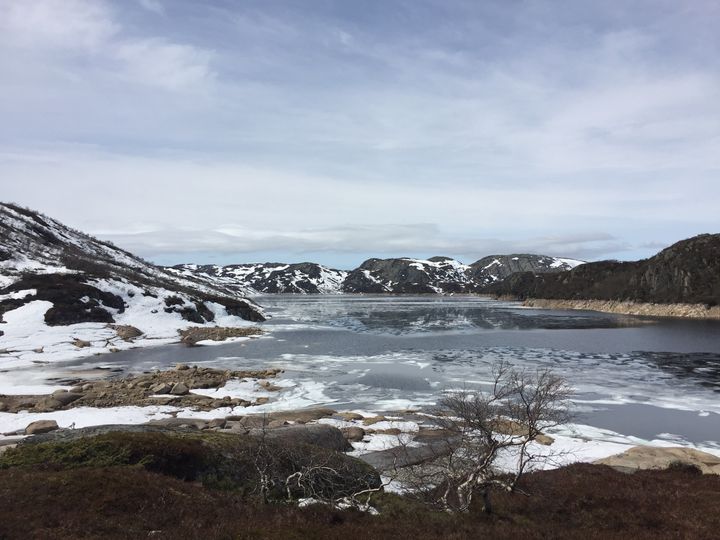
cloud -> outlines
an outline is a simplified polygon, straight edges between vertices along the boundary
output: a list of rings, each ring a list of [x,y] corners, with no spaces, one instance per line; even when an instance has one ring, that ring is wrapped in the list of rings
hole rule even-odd
[[[190,46],[169,43],[156,39],[145,39],[119,44],[113,55],[124,64],[124,76],[141,83],[173,90],[193,88],[212,81],[215,75],[210,66],[213,53]]]
[[[592,233],[586,236],[528,238],[522,241],[512,241],[495,238],[455,238],[443,233],[436,224],[416,224],[398,225],[390,223],[325,229],[276,230],[234,225],[212,230],[182,229],[163,229],[134,233],[99,231],[101,237],[136,252],[157,257],[170,254],[189,262],[197,253],[212,253],[222,256],[229,261],[246,261],[256,253],[267,252],[285,253],[288,258],[295,259],[305,253],[323,253],[338,254],[371,253],[375,256],[397,256],[421,254],[426,257],[440,254],[458,257],[469,263],[489,254],[533,253],[582,258],[590,258],[630,250],[629,246],[606,234]]]
[[[249,257],[263,249],[328,251],[444,253],[471,258],[486,251],[537,251],[583,257],[649,255],[650,242],[668,243],[693,234],[720,230],[717,212],[720,126],[720,69],[713,55],[720,46],[714,3],[637,2],[620,5],[580,1],[559,9],[554,2],[387,1],[382,3],[320,2],[309,8],[296,2],[228,2],[84,0],[0,0],[0,147],[0,181],[4,197],[44,210],[85,230],[119,232],[140,251],[195,255],[187,249],[242,250]]]
[[[111,12],[103,1],[74,0],[38,0],[30,2],[14,0],[0,0],[0,42],[24,48],[45,49],[89,50],[111,39],[119,30],[119,26],[113,21]]]
[[[145,9],[154,13],[161,15],[165,14],[165,10],[164,6],[160,0],[138,0],[138,3]]]
[[[11,56],[15,49],[30,55],[31,65],[26,67],[11,66],[15,69],[32,69],[31,77],[35,78],[43,71],[53,79],[62,71],[62,80],[54,80],[50,83],[62,87],[63,80],[81,73],[86,83],[104,84],[108,78],[175,91],[192,90],[215,79],[212,68],[213,54],[210,50],[153,36],[139,37],[128,33],[118,18],[115,6],[102,0],[34,0],[30,2],[15,0],[0,0],[0,13],[6,16],[0,18],[0,51],[4,50]],[[146,0],[142,6],[156,12],[163,7],[158,1]]]

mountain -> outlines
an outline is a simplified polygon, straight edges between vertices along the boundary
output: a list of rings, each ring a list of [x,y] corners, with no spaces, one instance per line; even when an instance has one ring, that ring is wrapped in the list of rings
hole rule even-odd
[[[349,272],[329,268],[315,263],[304,262],[292,264],[274,263],[240,264],[223,266],[213,265],[198,265],[188,264],[176,265],[168,270],[180,275],[188,277],[200,275],[215,279],[229,287],[237,287],[248,293],[270,293],[331,294],[341,292],[341,286]]]
[[[522,272],[530,272],[535,274],[559,272],[572,269],[584,263],[583,261],[530,254],[513,254],[511,255],[493,255],[485,257],[471,264],[467,272],[471,280],[481,288],[503,280],[515,273]]]
[[[212,280],[223,286],[246,294],[285,293],[318,294],[356,293],[377,294],[383,293],[400,294],[441,294],[478,292],[488,285],[497,282],[518,271],[547,272],[558,272],[580,265],[581,261],[537,255],[522,254],[518,255],[497,255],[484,258],[468,266],[452,258],[439,256],[428,259],[403,258],[369,259],[352,271],[335,270],[315,263],[284,264],[280,263],[238,264],[228,266],[183,264],[167,269],[178,276],[189,277],[197,276]]]
[[[434,257],[427,260],[405,258],[379,259],[375,258],[367,260],[358,268],[349,273],[342,285],[342,291],[348,293],[412,293],[416,294],[433,293],[456,293],[468,291],[469,282],[467,274],[468,266],[450,258],[444,257]]]
[[[222,322],[227,325],[249,321],[263,321],[264,317],[260,308],[251,301],[244,298],[235,289],[201,276],[181,276],[147,262],[109,243],[72,229],[42,214],[13,205],[0,203],[0,324],[0,334],[11,326],[3,317],[14,311],[11,318],[17,322],[36,308],[43,311],[45,324],[50,327],[87,323],[120,323],[140,326],[142,331],[152,335],[152,328],[171,327],[173,332],[189,323],[200,324]],[[18,309],[31,304],[26,312]]]
[[[571,270],[553,274],[535,274],[530,272],[514,274],[503,281],[486,287],[485,292],[501,295],[509,295],[520,299],[535,298],[566,300],[605,300],[653,303],[678,303],[716,305],[720,302],[720,234],[704,234],[675,243],[649,259],[631,262],[604,261],[584,264]]]

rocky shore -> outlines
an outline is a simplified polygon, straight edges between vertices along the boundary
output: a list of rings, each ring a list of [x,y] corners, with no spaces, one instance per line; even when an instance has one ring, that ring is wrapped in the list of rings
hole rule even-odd
[[[87,380],[80,378],[68,381],[73,386],[68,390],[58,390],[49,395],[0,395],[0,412],[8,412],[15,413],[23,410],[40,413],[64,410],[79,407],[91,407],[102,408],[124,406],[170,405],[180,407],[191,407],[198,410],[207,411],[221,407],[262,405],[268,401],[269,397],[261,397],[251,400],[229,397],[215,398],[190,392],[199,389],[218,389],[224,387],[227,382],[233,380],[239,381],[250,380],[257,381],[257,385],[267,392],[274,392],[281,389],[269,381],[283,371],[275,369],[244,371],[224,370],[178,364],[175,369],[130,375],[122,378],[112,378],[104,380]]]
[[[523,306],[547,309],[561,309],[588,310],[619,314],[658,317],[668,317],[697,319],[720,320],[720,306],[709,306],[705,304],[691,304],[677,303],[671,304],[649,303],[626,301],[602,300],[574,300],[542,299],[530,298],[523,301]]]

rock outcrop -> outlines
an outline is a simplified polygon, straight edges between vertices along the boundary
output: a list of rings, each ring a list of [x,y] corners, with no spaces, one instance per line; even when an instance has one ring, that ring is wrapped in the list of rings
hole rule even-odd
[[[704,474],[715,474],[720,475],[720,457],[694,449],[681,447],[664,447],[636,446],[620,454],[601,459],[594,463],[607,465],[623,472],[630,472],[647,469],[667,469],[673,467],[694,467]]]
[[[467,272],[471,280],[480,288],[499,282],[518,272],[529,272],[533,274],[555,273],[569,270],[585,263],[582,261],[571,259],[551,257],[543,255],[525,254],[512,254],[510,255],[493,255],[485,257],[471,264]]]
[[[466,274],[468,267],[452,259],[445,257],[434,257],[426,260],[408,258],[386,259],[370,259],[366,261],[357,269],[350,272],[342,285],[342,291],[348,293],[408,293],[413,294],[456,293],[468,291],[469,280]]]
[[[703,304],[709,308],[720,304],[720,234],[705,234],[678,242],[648,259],[632,262],[604,261],[584,264],[568,271],[553,274],[517,273],[496,284],[486,287],[485,292],[520,299],[573,300],[588,300],[666,304]]]

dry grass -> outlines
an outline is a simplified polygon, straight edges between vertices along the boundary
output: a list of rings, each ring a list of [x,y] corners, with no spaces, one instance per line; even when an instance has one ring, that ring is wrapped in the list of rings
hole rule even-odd
[[[320,507],[300,509],[293,506],[263,505],[232,492],[219,491],[134,467],[103,467],[56,471],[13,468],[0,471],[0,538],[225,538],[284,539],[417,538],[422,539],[509,538],[572,538],[597,539],[716,538],[720,520],[716,509],[720,499],[720,478],[681,470],[626,475],[604,466],[576,465],[560,470],[529,475],[522,488],[530,495],[497,494],[495,498],[496,515],[488,517],[473,509],[469,514],[453,516],[433,512],[396,496],[385,495],[377,502],[383,513],[378,517]]]

